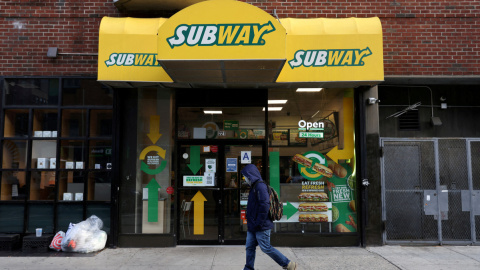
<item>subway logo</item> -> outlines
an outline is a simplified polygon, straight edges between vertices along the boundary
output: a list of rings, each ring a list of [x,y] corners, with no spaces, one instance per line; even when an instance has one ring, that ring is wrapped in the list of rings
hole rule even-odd
[[[211,46],[215,45],[220,46],[258,45],[266,45],[263,36],[276,30],[271,21],[267,23],[262,25],[258,24],[197,24],[187,25],[185,24],[177,26],[174,33],[176,34],[166,39],[171,48],[181,46],[185,44],[189,46]]]
[[[116,65],[119,66],[160,66],[157,60],[157,54],[135,53],[112,53],[107,61],[105,61],[106,66],[108,67]]]
[[[362,50],[358,49],[322,50],[299,50],[294,53],[294,58],[288,62],[292,69],[302,66],[307,67],[342,66],[364,66],[363,58],[372,55],[371,51],[368,46],[367,48]]]

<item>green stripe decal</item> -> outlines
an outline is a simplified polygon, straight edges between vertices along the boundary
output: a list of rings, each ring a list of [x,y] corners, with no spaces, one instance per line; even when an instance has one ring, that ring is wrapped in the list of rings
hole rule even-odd
[[[270,186],[278,193],[279,199],[281,195],[280,190],[280,156],[279,152],[271,152],[269,153],[270,171]]]

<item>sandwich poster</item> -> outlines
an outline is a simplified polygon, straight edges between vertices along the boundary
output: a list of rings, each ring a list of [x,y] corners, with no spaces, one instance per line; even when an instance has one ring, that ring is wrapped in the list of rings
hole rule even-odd
[[[315,151],[309,151],[302,154],[297,154],[291,159],[297,163],[300,173],[306,180],[302,182],[302,192],[298,195],[299,203],[292,203],[299,211],[288,221],[309,222],[332,222],[333,231],[345,233],[357,231],[357,217],[355,197],[356,191],[356,186],[354,177],[352,176],[353,170],[350,164],[344,163],[338,164],[332,160],[328,160],[323,154]]]
[[[332,225],[334,232],[357,232],[357,217],[355,196],[356,192],[356,187],[355,180],[352,175],[353,170],[349,164],[345,163],[338,164],[332,161],[329,161],[329,167],[332,168],[333,176],[327,180],[327,187],[330,200],[332,203]]]

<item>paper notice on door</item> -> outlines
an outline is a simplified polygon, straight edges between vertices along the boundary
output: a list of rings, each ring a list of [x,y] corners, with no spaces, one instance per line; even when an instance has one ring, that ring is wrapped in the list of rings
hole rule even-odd
[[[214,180],[215,178],[215,174],[213,173],[205,173],[204,176],[204,186],[215,186]]]
[[[205,172],[211,173],[215,173],[216,171],[216,159],[207,159],[205,160],[206,168]]]

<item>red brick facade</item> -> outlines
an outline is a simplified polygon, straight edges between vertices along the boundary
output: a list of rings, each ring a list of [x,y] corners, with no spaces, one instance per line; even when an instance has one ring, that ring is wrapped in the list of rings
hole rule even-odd
[[[310,18],[323,17],[334,18],[378,16],[382,22],[384,37],[384,54],[385,76],[455,76],[480,75],[480,7],[480,1],[476,0],[465,1],[429,0],[247,0],[252,4],[273,15],[274,9],[280,18]],[[95,76],[97,71],[97,56],[61,56],[55,59],[46,57],[47,47],[58,47],[60,53],[96,53],[98,48],[98,31],[101,18],[105,16],[119,17],[139,15],[119,12],[114,5],[112,0],[86,0],[82,1],[54,0],[5,0],[0,2],[0,74],[4,76],[51,76],[82,75]],[[138,14],[142,16],[161,16],[172,12],[159,12],[155,14]]]

